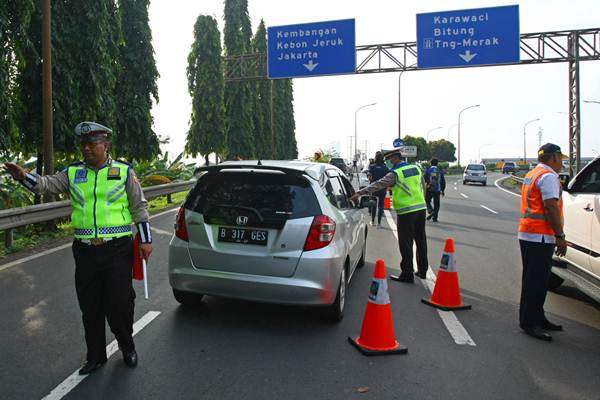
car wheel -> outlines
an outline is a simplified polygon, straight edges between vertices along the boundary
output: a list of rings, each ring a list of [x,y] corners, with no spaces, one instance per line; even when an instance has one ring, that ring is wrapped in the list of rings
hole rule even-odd
[[[346,274],[346,270],[345,266],[342,270],[338,287],[336,298],[333,304],[327,307],[326,313],[327,317],[330,321],[336,322],[340,321],[343,317],[344,310],[345,306],[345,301],[347,285]]]
[[[465,180],[463,180],[463,185],[466,185],[467,181]]]
[[[547,283],[547,289],[552,291],[557,289],[557,288],[561,286],[564,281],[564,279],[563,279],[557,275],[551,272]]]
[[[187,292],[178,290],[173,287],[173,294],[175,299],[181,304],[185,306],[189,306],[191,307],[200,305],[203,295],[201,294]]]
[[[482,185],[485,186],[487,185],[487,182],[482,182]]]

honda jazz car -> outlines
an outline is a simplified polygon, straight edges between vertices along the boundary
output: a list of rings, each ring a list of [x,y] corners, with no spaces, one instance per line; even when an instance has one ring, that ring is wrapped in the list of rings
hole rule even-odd
[[[366,196],[360,197],[360,204],[353,204],[349,199],[354,193],[354,189],[346,177],[336,167],[327,164],[292,161],[237,161],[197,169],[197,183],[188,195],[176,218],[175,233],[170,243],[169,256],[169,279],[175,299],[184,305],[197,305],[203,295],[209,295],[273,303],[322,306],[333,320],[340,320],[343,316],[347,286],[357,267],[362,266],[365,260],[368,215],[362,210],[373,200]]]

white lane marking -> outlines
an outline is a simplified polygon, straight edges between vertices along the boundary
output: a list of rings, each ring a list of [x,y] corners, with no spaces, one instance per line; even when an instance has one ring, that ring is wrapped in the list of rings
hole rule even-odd
[[[510,191],[501,187],[498,182],[502,180],[504,180],[510,178],[510,176],[506,176],[508,177],[503,177],[498,179],[494,182],[495,186],[499,189],[514,196],[520,197],[520,195],[516,193]]]
[[[454,190],[457,191],[457,187],[455,185]]]
[[[438,314],[452,337],[456,344],[461,345],[465,345],[476,346],[476,344],[456,316],[453,311],[447,311],[437,310]],[[432,271],[430,265],[427,274],[427,278],[423,284],[424,289],[430,294],[432,293],[435,286],[436,278]],[[390,213],[386,212],[385,215],[388,223],[396,239],[398,239],[396,227],[396,223]],[[414,259],[413,260],[413,265],[416,265],[416,249],[413,248]]]
[[[47,255],[67,248],[72,246],[72,243],[68,243],[36,254],[19,259],[13,261],[5,264],[0,265],[0,271],[22,264],[37,258],[46,256]],[[151,219],[170,213],[174,212],[178,210],[178,208],[173,209],[169,210],[159,213],[150,216],[150,220]],[[172,235],[172,233],[168,233],[168,235]],[[155,227],[151,229],[156,229]],[[167,232],[166,230],[162,232]],[[156,232],[163,233],[158,231]]]
[[[159,234],[170,236],[174,235],[173,234],[173,232],[171,232],[154,227],[151,227],[152,230]]]
[[[179,210],[179,207],[178,207],[165,211],[155,214],[151,215],[150,218],[151,219],[167,214],[175,212]]]
[[[457,181],[455,182],[454,183],[455,187],[458,183],[458,181]]]
[[[461,196],[465,198],[469,198],[470,197],[462,193],[460,193]]]
[[[72,243],[68,243],[42,252],[13,261],[2,265],[0,265],[0,271],[13,267],[37,258],[42,257],[60,250],[65,249],[72,246]]]
[[[78,368],[60,384],[41,400],[58,400],[64,397],[89,375],[79,375]],[[161,313],[158,311],[149,311],[133,325],[133,337]],[[114,340],[106,347],[107,357],[109,358],[116,352],[118,351],[118,344],[116,340]]]
[[[489,208],[484,205],[481,205],[479,206],[493,213],[493,214],[497,214],[499,213],[495,211],[490,208]]]

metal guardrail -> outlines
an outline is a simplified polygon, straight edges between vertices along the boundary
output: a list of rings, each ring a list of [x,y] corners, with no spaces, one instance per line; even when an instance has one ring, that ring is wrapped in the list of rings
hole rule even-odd
[[[70,216],[72,211],[70,201],[65,200],[56,202],[9,209],[4,210],[0,210],[0,231],[7,231],[5,237],[5,247],[9,248],[12,244],[12,229],[35,223],[50,221],[54,219]],[[143,188],[146,199],[150,199],[161,196],[184,191],[191,189],[196,181],[184,181],[147,187]]]

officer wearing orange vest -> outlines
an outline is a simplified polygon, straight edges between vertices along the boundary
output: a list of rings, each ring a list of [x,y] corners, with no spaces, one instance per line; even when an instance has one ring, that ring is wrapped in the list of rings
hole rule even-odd
[[[538,165],[526,175],[522,186],[519,231],[518,235],[523,266],[522,285],[520,304],[520,326],[525,333],[535,338],[551,342],[552,337],[547,331],[562,331],[562,326],[554,324],[546,319],[543,308],[547,291],[546,285],[550,274],[553,252],[562,257],[566,252],[567,244],[563,230],[563,214],[562,191],[558,174],[562,166],[562,155],[560,147],[554,144],[547,143],[538,150]]]

